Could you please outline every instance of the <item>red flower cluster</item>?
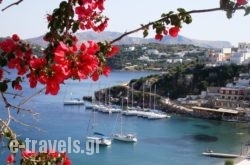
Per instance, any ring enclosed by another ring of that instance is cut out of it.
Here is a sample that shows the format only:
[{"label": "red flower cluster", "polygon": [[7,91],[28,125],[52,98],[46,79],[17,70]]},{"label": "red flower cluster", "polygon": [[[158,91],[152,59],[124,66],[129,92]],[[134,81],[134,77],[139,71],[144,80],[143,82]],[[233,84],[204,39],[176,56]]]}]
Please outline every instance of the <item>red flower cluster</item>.
[{"label": "red flower cluster", "polygon": [[249,2],[246,0],[237,0],[236,4],[239,6],[244,5],[245,5]]},{"label": "red flower cluster", "polygon": [[6,159],[6,163],[9,164],[15,163],[15,158],[14,154],[9,154]]},{"label": "red flower cluster", "polygon": [[78,3],[80,5],[75,8],[75,12],[78,16],[78,19],[80,23],[80,28],[83,30],[88,29],[92,29],[97,32],[100,32],[104,30],[107,26],[108,18],[101,15],[104,9],[104,0],[79,0]]},{"label": "red flower cluster", "polygon": [[[24,75],[28,70],[28,63],[30,60],[32,56],[32,51],[30,45],[25,43],[21,42],[18,36],[19,35],[14,34],[12,37],[1,42],[0,43],[0,49],[7,53],[5,57],[9,59],[8,66],[8,67],[12,69],[15,68],[18,70],[18,75]],[[14,56],[10,56],[13,55],[14,53]]]},{"label": "red flower cluster", "polygon": [[[4,59],[5,58],[8,62],[8,68],[13,69],[17,69],[18,76],[19,75],[23,75],[27,73],[29,69],[28,63],[32,57],[32,51],[30,45],[20,41],[20,39],[18,35],[14,34],[12,37],[2,41],[1,43],[0,41],[0,50],[4,51],[3,52],[2,54]],[[15,81],[13,84],[14,89],[21,90],[22,88],[19,81]],[[4,70],[0,69],[0,80],[3,79],[3,71]]]},{"label": "red flower cluster", "polygon": [[[19,75],[23,75],[27,74],[27,78],[29,79],[30,87],[32,88],[36,87],[38,82],[46,86],[46,94],[56,95],[60,88],[60,84],[69,78],[82,80],[91,77],[94,81],[98,80],[100,75],[108,76],[110,72],[110,68],[103,62],[100,61],[99,58],[106,58],[111,57],[119,51],[118,46],[111,46],[103,47],[108,50],[101,50],[107,53],[103,54],[100,50],[99,46],[96,42],[90,41],[86,43],[82,43],[80,47],[76,47],[77,43],[75,41],[73,46],[69,46],[62,42],[59,43],[57,47],[56,46],[53,53],[54,55],[53,62],[48,62],[45,58],[33,56],[30,46],[22,43],[17,35],[13,35],[13,37],[0,42],[0,48],[4,51],[5,55],[12,54],[11,58],[6,57],[8,61],[8,67],[12,69],[17,69]],[[15,90],[21,90],[20,79],[13,81],[12,85]],[[4,79],[3,78],[3,71],[4,70],[0,69],[0,80]],[[101,55],[97,55],[100,53]]]},{"label": "red flower cluster", "polygon": [[155,36],[155,39],[161,41],[162,40],[164,35],[168,35],[168,34],[172,37],[176,37],[178,34],[180,30],[181,29],[177,26],[173,26],[175,27],[171,27],[169,30],[165,29],[159,33],[158,32]]},{"label": "red flower cluster", "polygon": [[[90,77],[95,81],[99,79],[99,75],[104,74],[102,75],[108,76],[110,72],[110,68],[102,63],[100,61],[98,57],[98,52],[100,51],[99,47],[97,43],[92,41],[88,41],[87,43],[82,43],[79,49],[76,45],[69,46],[62,42],[55,48],[54,53],[54,63],[49,67],[47,61],[43,58],[34,58],[30,60],[30,65],[31,71],[28,75],[31,89],[32,88],[36,87],[38,81],[42,84],[46,85],[46,94],[50,94],[55,95],[57,94],[60,88],[60,84],[64,82],[64,80],[71,78],[72,79],[77,79],[81,80]],[[107,57],[112,57],[118,50],[118,46],[112,46],[108,52]]]},{"label": "red flower cluster", "polygon": [[[53,165],[70,165],[72,164],[70,159],[69,158],[66,153],[60,153],[56,151],[52,151],[48,150],[48,151],[43,153],[30,151],[29,150],[25,150],[21,152],[21,156],[22,162],[33,162],[31,161],[37,162],[38,160],[47,161],[51,162]],[[14,154],[9,154],[7,157],[5,162],[8,164],[12,164],[16,162]]]}]

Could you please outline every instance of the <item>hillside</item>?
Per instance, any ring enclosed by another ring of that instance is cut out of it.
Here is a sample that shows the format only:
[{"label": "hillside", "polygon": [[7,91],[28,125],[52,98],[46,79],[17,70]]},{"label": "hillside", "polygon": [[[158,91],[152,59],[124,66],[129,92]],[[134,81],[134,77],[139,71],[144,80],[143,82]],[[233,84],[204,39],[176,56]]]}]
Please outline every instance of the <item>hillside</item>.
[{"label": "hillside", "polygon": [[[116,43],[116,44],[121,45],[125,45],[130,44],[128,45],[137,44],[160,43],[163,44],[181,44],[192,45],[209,48],[219,48],[232,47],[231,43],[227,41],[209,41],[192,39],[179,35],[178,37],[174,38],[173,38],[169,36],[165,36],[161,42],[157,41],[153,38],[149,38],[131,37],[127,36],[125,37],[121,40],[117,42]],[[77,35],[79,39],[80,43],[88,40],[103,41],[105,40],[110,41],[122,35],[124,33],[106,31],[101,33],[97,33],[88,31],[90,32],[86,32],[78,33]],[[43,41],[42,36],[37,37],[28,39],[27,40],[34,44],[36,44],[40,45],[44,47],[46,46],[46,42]]]},{"label": "hillside", "polygon": [[[163,97],[169,97],[174,100],[178,98],[186,97],[188,95],[196,95],[201,93],[201,91],[205,91],[208,87],[220,87],[224,86],[228,83],[234,82],[234,78],[239,76],[240,73],[244,73],[248,72],[249,65],[228,65],[208,68],[203,65],[189,65],[187,66],[183,65],[179,65],[179,66],[171,68],[168,72],[160,74],[154,74],[146,77],[142,77],[138,79],[134,79],[129,82],[129,86],[132,87],[136,91],[142,91],[134,95],[134,99],[139,103],[142,97],[141,93],[144,89],[145,93],[150,92],[150,87],[156,87],[156,94]],[[111,93],[111,96],[115,97],[116,96],[124,90],[124,86],[115,86],[110,89]],[[126,95],[126,92],[122,92],[122,93]]]}]

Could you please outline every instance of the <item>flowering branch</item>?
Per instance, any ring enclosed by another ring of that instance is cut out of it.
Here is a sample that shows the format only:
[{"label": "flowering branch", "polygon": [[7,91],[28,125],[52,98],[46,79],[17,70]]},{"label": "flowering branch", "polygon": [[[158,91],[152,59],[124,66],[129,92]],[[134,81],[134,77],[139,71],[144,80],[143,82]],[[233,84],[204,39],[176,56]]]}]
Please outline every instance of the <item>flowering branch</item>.
[{"label": "flowering branch", "polygon": [[[20,3],[24,0],[18,0],[18,1],[11,4],[1,10],[2,11],[4,11],[12,6],[16,5],[20,5],[18,4]],[[4,0],[0,0],[0,5],[1,3],[1,2]]]},{"label": "flowering branch", "polygon": [[[110,44],[112,44],[131,34],[141,31],[146,29],[146,30],[151,26],[152,26],[157,22],[163,22],[168,20],[169,18],[169,16],[165,16],[167,17],[164,17],[155,21],[149,23],[145,25],[141,25],[141,27],[124,33],[120,36],[116,38],[111,41],[110,40]],[[220,7],[218,8],[205,9],[197,10],[193,10],[185,12],[184,13],[188,15],[198,13],[205,13],[218,11],[222,11],[226,10]],[[234,11],[239,10],[245,10],[247,15],[247,10],[248,10],[250,9],[243,6],[239,6],[233,10],[236,10]],[[181,14],[180,12],[179,14]],[[145,35],[144,37],[146,37]]]}]

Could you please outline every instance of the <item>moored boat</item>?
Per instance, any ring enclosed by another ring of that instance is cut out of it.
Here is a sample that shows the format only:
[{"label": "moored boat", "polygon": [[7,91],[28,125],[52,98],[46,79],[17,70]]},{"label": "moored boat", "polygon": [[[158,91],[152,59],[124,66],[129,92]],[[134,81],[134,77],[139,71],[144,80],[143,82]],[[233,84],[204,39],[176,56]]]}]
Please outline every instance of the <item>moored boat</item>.
[{"label": "moored boat", "polygon": [[98,145],[109,146],[113,143],[112,142],[111,138],[107,137],[103,134],[96,132],[92,135],[94,136],[87,136],[87,138],[86,136],[87,142],[93,143]]},{"label": "moored boat", "polygon": [[70,98],[68,99],[64,99],[64,103],[63,101],[64,105],[84,105],[84,100],[77,98]]},{"label": "moored boat", "polygon": [[203,151],[202,155],[213,157],[222,158],[235,158],[240,157],[240,155],[234,154],[222,153],[218,153],[211,151],[213,150],[209,150],[204,152]]},{"label": "moored boat", "polygon": [[126,142],[137,142],[137,137],[133,134],[121,134],[117,133],[119,134],[114,134],[113,137],[113,139]]}]

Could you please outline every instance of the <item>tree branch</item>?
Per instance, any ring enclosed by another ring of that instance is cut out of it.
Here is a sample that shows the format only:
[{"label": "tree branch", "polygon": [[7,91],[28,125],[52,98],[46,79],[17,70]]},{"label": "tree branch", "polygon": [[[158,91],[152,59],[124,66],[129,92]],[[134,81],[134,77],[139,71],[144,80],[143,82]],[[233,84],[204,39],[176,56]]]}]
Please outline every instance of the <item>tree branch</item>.
[{"label": "tree branch", "polygon": [[[134,33],[135,33],[144,29],[146,29],[152,25],[156,22],[160,22],[166,20],[167,18],[168,17],[164,17],[162,18],[157,20],[153,22],[151,22],[145,25],[142,25],[141,27],[134,30],[133,30],[126,32],[120,36],[116,38],[111,41],[110,40],[110,44],[112,44],[120,40],[126,36],[131,34]],[[224,9],[220,8],[213,8],[209,9],[205,9],[197,10],[192,10],[185,13],[189,14],[202,13],[212,12],[219,11],[225,11]],[[238,7],[234,10],[236,11],[237,10],[242,10],[246,9],[242,6],[243,7]]]},{"label": "tree branch", "polygon": [[33,125],[28,124],[21,121],[17,119],[12,116],[11,115],[11,119],[12,121],[17,123],[21,125],[26,127],[33,128],[36,130],[40,131],[41,132],[48,132],[40,128]]},{"label": "tree branch", "polygon": [[[2,9],[1,11],[4,11],[12,6],[17,5],[23,1],[24,0],[18,0],[18,1],[11,4]],[[0,0],[0,5],[2,1],[3,0]]]},{"label": "tree branch", "polygon": [[[37,95],[43,91],[44,89],[44,88],[40,90],[32,95],[21,102],[17,106],[10,104],[3,93],[3,92],[0,93],[6,108],[7,108],[7,111],[9,115],[10,108],[16,109],[17,111],[18,114],[21,111],[25,111],[30,113],[34,116],[36,116],[40,114],[36,112],[29,109],[23,108],[21,108],[21,105],[25,104],[27,102],[33,97]],[[16,96],[18,95],[14,94],[12,95]],[[9,92],[8,94],[10,94]]]}]

